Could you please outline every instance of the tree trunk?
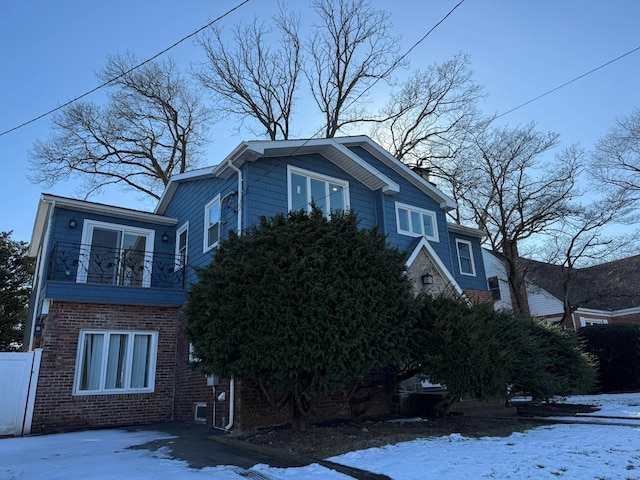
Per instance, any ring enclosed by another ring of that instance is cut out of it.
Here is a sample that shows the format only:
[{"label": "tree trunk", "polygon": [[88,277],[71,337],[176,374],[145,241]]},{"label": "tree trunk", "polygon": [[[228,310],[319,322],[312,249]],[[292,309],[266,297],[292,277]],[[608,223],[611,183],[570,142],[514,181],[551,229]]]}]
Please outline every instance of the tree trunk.
[{"label": "tree trunk", "polygon": [[502,243],[504,256],[506,261],[505,266],[512,299],[512,308],[515,313],[530,314],[527,291],[526,290],[525,274],[526,272],[520,261],[517,241],[504,239]]}]

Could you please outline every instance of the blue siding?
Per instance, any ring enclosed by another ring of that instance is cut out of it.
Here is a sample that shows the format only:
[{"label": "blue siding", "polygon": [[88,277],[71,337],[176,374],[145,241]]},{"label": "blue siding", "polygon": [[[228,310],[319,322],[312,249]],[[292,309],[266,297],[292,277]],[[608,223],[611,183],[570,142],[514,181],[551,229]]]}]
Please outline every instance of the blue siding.
[{"label": "blue siding", "polygon": [[182,306],[186,298],[186,290],[131,287],[99,285],[50,281],[46,284],[44,297],[64,301],[88,302],[121,304],[165,306]]},{"label": "blue siding", "polygon": [[[463,289],[488,290],[482,255],[480,240],[476,237],[469,236],[455,232],[451,232],[449,236],[449,240],[454,266],[451,271],[459,284]],[[457,254],[456,239],[467,241],[471,243],[475,272],[475,276],[465,275],[461,274]]]},{"label": "blue siding", "polygon": [[446,214],[437,201],[426,195],[419,189],[410,183],[402,176],[361,147],[354,147],[349,149],[383,174],[400,185],[400,190],[398,194],[392,196],[386,195],[382,196],[383,203],[385,226],[389,243],[404,251],[408,251],[415,243],[415,237],[398,234],[397,229],[395,207],[396,202],[403,203],[435,212],[436,216],[439,242],[431,241],[429,242],[448,269],[452,268],[448,237]]},{"label": "blue siding", "polygon": [[287,166],[289,165],[307,170],[349,182],[349,198],[351,208],[356,211],[362,228],[370,228],[378,224],[378,220],[376,212],[376,194],[356,179],[319,154],[299,155],[288,157],[279,157],[263,158],[247,166],[245,178],[246,191],[245,202],[247,225],[257,223],[261,217],[271,217],[279,213],[286,213],[288,205],[288,189]]},{"label": "blue siding", "polygon": [[[49,255],[55,255],[62,244],[76,260],[79,251],[78,247],[82,241],[84,221],[89,220],[152,230],[154,234],[154,268],[158,267],[155,258],[160,256],[170,260],[174,252],[174,242],[175,230],[174,226],[159,225],[151,222],[122,218],[115,216],[72,210],[68,208],[58,207],[53,211],[51,230],[51,235],[47,251]],[[67,281],[47,281],[46,298],[65,300],[92,301],[100,302],[108,301],[127,303],[158,305],[179,305],[185,294],[180,284],[173,288],[156,288],[154,272],[151,270],[152,288],[143,288],[75,283],[76,271],[73,266],[66,277]],[[76,228],[70,228],[68,222],[73,218],[76,222]],[[162,236],[166,232],[169,237],[169,242],[162,242]],[[56,265],[47,259],[49,269]],[[46,275],[54,275],[54,270],[46,272]]]},{"label": "blue siding", "polygon": [[[230,230],[237,231],[237,175],[233,175],[227,180],[216,178],[201,179],[181,183],[177,188],[166,211],[165,215],[179,219],[176,230],[189,221],[187,253],[186,280],[186,286],[197,281],[196,268],[205,266],[209,263],[215,250],[204,251],[204,236],[205,206],[218,195],[224,200],[221,206],[221,225],[220,234],[221,238],[225,238]],[[170,240],[175,249],[175,233]]]}]

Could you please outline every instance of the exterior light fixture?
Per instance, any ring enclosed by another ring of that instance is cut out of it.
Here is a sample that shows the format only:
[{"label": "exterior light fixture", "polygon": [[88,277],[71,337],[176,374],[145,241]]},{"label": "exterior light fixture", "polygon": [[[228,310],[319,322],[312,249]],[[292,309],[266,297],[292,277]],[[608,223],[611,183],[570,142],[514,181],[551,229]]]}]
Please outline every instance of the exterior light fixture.
[{"label": "exterior light fixture", "polygon": [[161,238],[164,243],[168,242],[169,238],[168,233],[165,231],[162,236]]},{"label": "exterior light fixture", "polygon": [[421,280],[423,285],[432,285],[434,281],[433,275],[426,271],[425,271],[423,275],[421,276]]},{"label": "exterior light fixture", "polygon": [[70,229],[72,229],[76,228],[77,224],[77,223],[74,217],[72,217],[69,221],[68,225]]}]

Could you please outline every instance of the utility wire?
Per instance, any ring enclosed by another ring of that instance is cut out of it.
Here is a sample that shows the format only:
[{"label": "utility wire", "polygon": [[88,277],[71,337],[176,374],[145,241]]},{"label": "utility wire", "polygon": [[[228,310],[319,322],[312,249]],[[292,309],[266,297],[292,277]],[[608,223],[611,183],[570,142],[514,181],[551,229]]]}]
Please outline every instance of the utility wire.
[{"label": "utility wire", "polygon": [[597,67],[564,83],[563,84],[548,91],[534,98],[511,109],[494,117],[493,120],[497,119],[525,106],[546,96],[566,86],[591,74],[633,53],[640,50],[640,46],[639,46]]},{"label": "utility wire", "polygon": [[119,75],[74,98],[61,105],[25,122],[5,131],[0,132],[0,137],[21,128],[45,117],[105,87],[157,58],[192,37],[211,26],[232,13],[251,0],[243,0],[243,1],[223,14],[219,16],[207,24],[169,46],[153,56],[145,60]]},{"label": "utility wire", "polygon": [[[346,104],[345,108],[349,107],[357,101],[379,81],[394,69],[418,46],[440,25],[466,0],[460,0],[450,11],[431,28],[404,53],[394,61],[392,65],[387,69],[383,75],[377,78],[350,102]],[[290,158],[296,154],[300,149],[307,145],[309,141],[316,138],[326,126],[323,126],[308,138],[298,147],[294,151],[283,158]],[[263,178],[270,173],[276,168],[282,164],[284,160],[280,160],[267,170],[259,177],[252,181],[252,184],[256,184]],[[239,198],[243,198],[241,195]]]}]

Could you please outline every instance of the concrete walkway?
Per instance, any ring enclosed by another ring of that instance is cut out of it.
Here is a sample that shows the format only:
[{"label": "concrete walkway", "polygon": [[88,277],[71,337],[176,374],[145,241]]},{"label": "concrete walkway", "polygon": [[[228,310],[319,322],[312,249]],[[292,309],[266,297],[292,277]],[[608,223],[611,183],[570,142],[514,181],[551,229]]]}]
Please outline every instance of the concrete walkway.
[{"label": "concrete walkway", "polygon": [[[174,438],[156,440],[130,448],[155,451],[166,446],[171,452],[171,457],[178,460],[186,461],[191,468],[200,468],[224,465],[232,465],[247,470],[257,464],[265,464],[279,468],[300,467],[315,463],[337,471],[358,480],[386,480],[390,477],[349,467],[320,459],[305,457],[291,452],[251,444],[234,439],[232,435],[222,431],[208,426],[175,422],[170,422],[124,428],[129,431],[157,431],[169,434]],[[247,472],[247,477],[257,479],[268,479],[256,471]]]}]

